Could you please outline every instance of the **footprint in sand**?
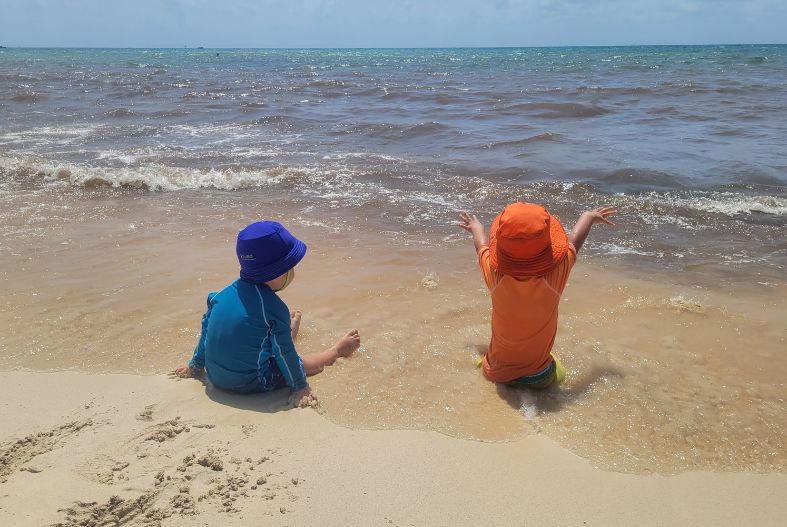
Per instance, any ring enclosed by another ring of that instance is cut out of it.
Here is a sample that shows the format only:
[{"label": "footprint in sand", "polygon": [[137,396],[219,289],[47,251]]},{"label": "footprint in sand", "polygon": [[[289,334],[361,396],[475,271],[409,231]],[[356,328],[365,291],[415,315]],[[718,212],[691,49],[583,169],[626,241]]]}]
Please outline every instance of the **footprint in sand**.
[{"label": "footprint in sand", "polygon": [[204,429],[212,429],[216,425],[195,423],[191,421],[182,421],[179,416],[174,418],[154,425],[146,429],[141,435],[145,441],[151,441],[161,443],[172,440],[184,433],[191,432],[191,428]]},{"label": "footprint in sand", "polygon": [[76,502],[73,507],[57,510],[65,515],[64,521],[56,523],[51,527],[74,527],[90,525],[102,526],[134,524],[137,518],[146,520],[140,524],[155,525],[154,521],[162,518],[156,518],[158,511],[151,506],[157,497],[157,492],[147,492],[137,497],[124,499],[119,496],[113,496],[102,505],[95,502]]},{"label": "footprint in sand", "polygon": [[[290,490],[301,487],[305,480],[295,477],[289,477],[283,472],[275,473],[267,471],[262,474],[261,470],[274,468],[274,461],[268,456],[263,456],[255,460],[248,456],[242,460],[236,457],[225,458],[221,452],[209,449],[206,453],[188,455],[178,469],[186,480],[192,484],[198,503],[212,507],[224,513],[236,513],[242,511],[244,502],[248,500],[258,504],[262,501],[271,502],[271,512],[282,506],[282,499],[286,499],[288,503],[292,503],[300,498]],[[201,467],[210,468],[214,475],[207,473]],[[222,462],[217,467],[217,461]]]},{"label": "footprint in sand", "polygon": [[126,469],[130,467],[130,462],[124,461],[119,461],[111,457],[104,455],[100,455],[84,463],[77,467],[77,471],[88,479],[106,485],[110,485],[120,481],[128,481],[128,475]]},{"label": "footprint in sand", "polygon": [[51,451],[58,447],[72,435],[77,433],[84,428],[94,425],[93,420],[89,420],[71,422],[44,432],[39,432],[11,442],[0,445],[0,483],[4,483],[9,475],[19,468],[24,471],[35,473],[41,472],[42,468],[33,466],[21,467],[38,456]]},{"label": "footprint in sand", "polygon": [[[175,515],[188,516],[197,514],[196,501],[191,494],[191,488],[186,477],[175,474],[167,475],[163,469],[153,477],[150,487],[141,494],[124,497],[116,495],[101,503],[94,501],[77,501],[73,506],[57,510],[65,516],[63,521],[56,523],[51,527],[67,527],[123,525],[160,526],[162,521]],[[115,464],[113,468],[129,466],[123,462]],[[197,458],[192,456],[183,462]]]},{"label": "footprint in sand", "polygon": [[[258,507],[260,503],[270,503],[269,508],[263,514],[285,514],[303,491],[304,479],[289,476],[284,472],[268,472],[261,474],[263,468],[275,468],[275,461],[268,456],[263,456],[257,459],[230,457],[224,448],[193,452],[187,455],[177,467],[161,470],[153,477],[148,488],[129,495],[116,495],[102,503],[95,501],[80,501],[69,507],[58,510],[65,516],[55,527],[74,527],[88,525],[120,525],[159,526],[165,519],[175,516],[195,516],[208,509],[223,513],[235,514],[243,511],[245,502],[253,503]],[[124,462],[117,462],[107,457],[103,461],[108,469],[127,466]],[[125,489],[125,493],[132,493],[131,489]]]},{"label": "footprint in sand", "polygon": [[144,408],[135,418],[141,421],[150,421],[153,419],[152,415],[156,405],[154,403],[153,405],[149,405]]}]

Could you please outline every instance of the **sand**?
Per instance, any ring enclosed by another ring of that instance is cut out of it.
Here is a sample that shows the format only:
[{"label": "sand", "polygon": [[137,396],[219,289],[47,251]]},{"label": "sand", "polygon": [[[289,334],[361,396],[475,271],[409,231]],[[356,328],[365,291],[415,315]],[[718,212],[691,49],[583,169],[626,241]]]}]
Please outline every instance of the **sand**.
[{"label": "sand", "polygon": [[0,525],[321,525],[645,525],[787,525],[787,474],[688,472],[672,476],[628,474],[602,471],[539,434],[510,442],[492,443],[455,439],[434,432],[354,430],[337,426],[313,409],[285,410],[285,395],[236,396],[211,390],[196,380],[174,380],[162,375],[96,374],[69,372],[0,371],[0,396],[3,426],[0,435]]}]

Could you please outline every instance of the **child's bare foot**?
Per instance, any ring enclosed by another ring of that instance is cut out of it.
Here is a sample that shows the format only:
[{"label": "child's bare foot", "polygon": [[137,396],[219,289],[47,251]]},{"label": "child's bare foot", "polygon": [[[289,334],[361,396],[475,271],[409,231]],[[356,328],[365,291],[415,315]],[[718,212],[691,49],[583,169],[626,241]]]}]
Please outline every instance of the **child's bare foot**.
[{"label": "child's bare foot", "polygon": [[346,334],[333,346],[322,352],[307,354],[301,356],[305,371],[308,376],[315,375],[323,371],[325,366],[329,366],[334,364],[337,358],[342,357],[348,357],[360,347],[360,334],[356,328]]},{"label": "child's bare foot", "polygon": [[295,311],[291,311],[291,329],[292,339],[295,340],[298,334],[302,316],[302,312],[298,310],[293,310]]},{"label": "child's bare foot", "polygon": [[341,338],[334,346],[338,357],[348,357],[360,347],[360,335],[358,329],[353,329]]},{"label": "child's bare foot", "polygon": [[290,407],[295,408],[317,407],[319,403],[315,395],[312,391],[310,387],[307,387],[290,395],[288,401]]}]

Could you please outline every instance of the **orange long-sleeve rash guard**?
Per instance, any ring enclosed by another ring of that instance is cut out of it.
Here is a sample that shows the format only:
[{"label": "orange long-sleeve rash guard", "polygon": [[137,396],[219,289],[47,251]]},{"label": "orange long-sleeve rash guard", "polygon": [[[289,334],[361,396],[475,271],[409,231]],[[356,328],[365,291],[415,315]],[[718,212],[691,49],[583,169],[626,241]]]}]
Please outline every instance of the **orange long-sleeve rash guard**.
[{"label": "orange long-sleeve rash guard", "polygon": [[548,366],[557,328],[559,302],[572,268],[576,260],[576,249],[571,243],[565,258],[546,274],[537,277],[519,278],[501,274],[491,267],[489,246],[482,246],[478,252],[479,264],[492,299],[492,335],[489,349],[483,360],[483,370],[486,378],[495,382],[507,382],[519,377],[536,374]]}]

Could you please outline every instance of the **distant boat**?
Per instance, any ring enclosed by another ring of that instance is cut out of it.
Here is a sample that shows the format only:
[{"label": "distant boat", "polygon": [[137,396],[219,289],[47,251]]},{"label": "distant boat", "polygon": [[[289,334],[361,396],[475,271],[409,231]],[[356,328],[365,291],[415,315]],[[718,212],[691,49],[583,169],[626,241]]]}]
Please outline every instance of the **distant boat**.
[{"label": "distant boat", "polygon": [[206,49],[202,46],[200,46],[198,47],[196,48],[200,50]]}]

